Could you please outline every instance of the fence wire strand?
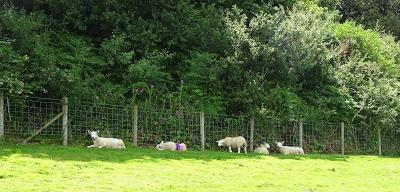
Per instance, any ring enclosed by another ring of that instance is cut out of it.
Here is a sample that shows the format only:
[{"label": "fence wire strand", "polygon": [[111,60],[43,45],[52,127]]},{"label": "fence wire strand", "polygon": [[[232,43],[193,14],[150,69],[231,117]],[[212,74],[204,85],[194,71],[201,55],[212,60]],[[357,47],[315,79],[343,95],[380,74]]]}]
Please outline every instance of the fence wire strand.
[{"label": "fence wire strand", "polygon": [[[264,142],[271,144],[272,151],[276,151],[274,141],[284,141],[287,146],[300,146],[300,123],[302,128],[302,143],[304,150],[308,153],[326,153],[339,154],[341,150],[341,124],[299,122],[298,120],[282,120],[263,117],[256,117],[254,125],[254,148]],[[133,118],[134,114],[132,105],[111,105],[92,102],[82,102],[75,100],[70,100],[68,106],[69,110],[68,117],[69,130],[68,134],[70,143],[90,142],[87,132],[89,130],[99,130],[101,136],[121,138],[130,144],[133,140]],[[201,149],[200,132],[200,113],[181,109],[176,110],[166,109],[148,109],[139,106],[137,115],[138,121],[138,131],[137,136],[139,146],[153,146],[162,141],[185,142],[191,150],[197,150]],[[61,100],[40,98],[30,98],[5,96],[4,117],[5,137],[17,143],[30,136],[47,122],[61,112],[63,104]],[[216,115],[205,114],[205,150],[227,150],[217,147],[216,141],[225,137],[244,136],[250,145],[250,118],[242,116]],[[378,154],[378,131],[358,124],[345,125],[344,134],[344,146],[346,154]],[[399,130],[392,128],[381,130],[382,150],[388,154],[400,154],[400,134]],[[62,142],[62,118],[59,118],[36,136],[29,142]]]}]

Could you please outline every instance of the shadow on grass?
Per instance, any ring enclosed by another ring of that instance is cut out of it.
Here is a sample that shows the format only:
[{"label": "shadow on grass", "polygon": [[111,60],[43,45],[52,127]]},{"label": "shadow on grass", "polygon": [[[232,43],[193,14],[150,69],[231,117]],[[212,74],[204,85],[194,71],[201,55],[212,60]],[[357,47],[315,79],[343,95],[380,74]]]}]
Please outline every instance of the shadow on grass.
[{"label": "shadow on grass", "polygon": [[[265,157],[262,155],[252,153],[246,154],[240,153],[242,154],[223,152],[209,151],[205,152],[193,151],[182,152],[166,151],[159,151],[153,148],[129,147],[123,150],[88,148],[81,146],[69,146],[67,147],[51,145],[39,145],[0,145],[0,159],[12,156],[16,154],[33,158],[48,159],[59,161],[79,161],[83,162],[98,161],[121,163],[128,161],[151,161],[174,160],[180,160],[184,159],[191,160],[212,161],[236,159],[261,159]],[[277,154],[274,154],[269,157],[285,160],[283,159],[298,160],[317,159],[333,161],[345,161],[349,156],[327,155],[307,155],[297,156],[291,155],[285,156]]]}]

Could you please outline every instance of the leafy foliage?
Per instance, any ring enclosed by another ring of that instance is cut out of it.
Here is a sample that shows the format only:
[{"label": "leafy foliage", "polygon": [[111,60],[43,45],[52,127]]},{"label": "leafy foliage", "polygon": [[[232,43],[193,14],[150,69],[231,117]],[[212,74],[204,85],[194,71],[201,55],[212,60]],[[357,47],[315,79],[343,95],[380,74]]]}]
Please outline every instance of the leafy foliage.
[{"label": "leafy foliage", "polygon": [[[374,127],[392,125],[398,117],[398,84],[400,56],[400,46],[396,39],[398,35],[398,1],[393,0],[382,2],[374,1],[309,0],[299,2],[291,0],[251,1],[192,1],[188,0],[170,1],[98,1],[92,0],[84,1],[14,1],[0,0],[2,5],[0,9],[0,88],[14,94],[31,94],[37,96],[59,97],[66,96],[83,100],[113,103],[137,103],[152,107],[168,107],[175,110],[189,109],[202,110],[208,113],[245,114],[271,116],[280,118],[337,121],[361,122]],[[364,24],[366,29],[358,23]]]}]

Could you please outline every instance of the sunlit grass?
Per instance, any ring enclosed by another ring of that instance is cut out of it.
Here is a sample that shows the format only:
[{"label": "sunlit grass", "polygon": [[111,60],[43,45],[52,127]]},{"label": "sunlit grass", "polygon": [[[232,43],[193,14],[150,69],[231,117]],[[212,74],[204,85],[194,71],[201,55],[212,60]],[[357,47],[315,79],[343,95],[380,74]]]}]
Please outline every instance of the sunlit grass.
[{"label": "sunlit grass", "polygon": [[222,152],[189,152],[181,153],[131,147],[125,150],[89,149],[82,147],[71,147],[32,145],[28,146],[0,145],[0,191],[161,191],[293,191],[398,191],[400,180],[400,158],[391,157],[359,156],[310,155],[300,156],[283,156],[279,155],[263,156],[252,154],[241,154]]}]

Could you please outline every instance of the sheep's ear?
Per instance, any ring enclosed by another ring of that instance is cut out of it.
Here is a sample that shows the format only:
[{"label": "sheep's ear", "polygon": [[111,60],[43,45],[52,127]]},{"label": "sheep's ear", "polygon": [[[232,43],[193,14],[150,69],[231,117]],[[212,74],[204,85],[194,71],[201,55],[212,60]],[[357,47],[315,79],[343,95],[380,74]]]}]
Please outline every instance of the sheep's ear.
[{"label": "sheep's ear", "polygon": [[97,133],[99,133],[99,130],[97,130]]},{"label": "sheep's ear", "polygon": [[87,132],[90,136],[91,131],[89,130],[87,130]]},{"label": "sheep's ear", "polygon": [[160,144],[164,143],[162,140]]},{"label": "sheep's ear", "polygon": [[275,141],[275,145],[276,144],[279,142]]},{"label": "sheep's ear", "polygon": [[283,144],[284,144],[285,141],[280,142]]}]

